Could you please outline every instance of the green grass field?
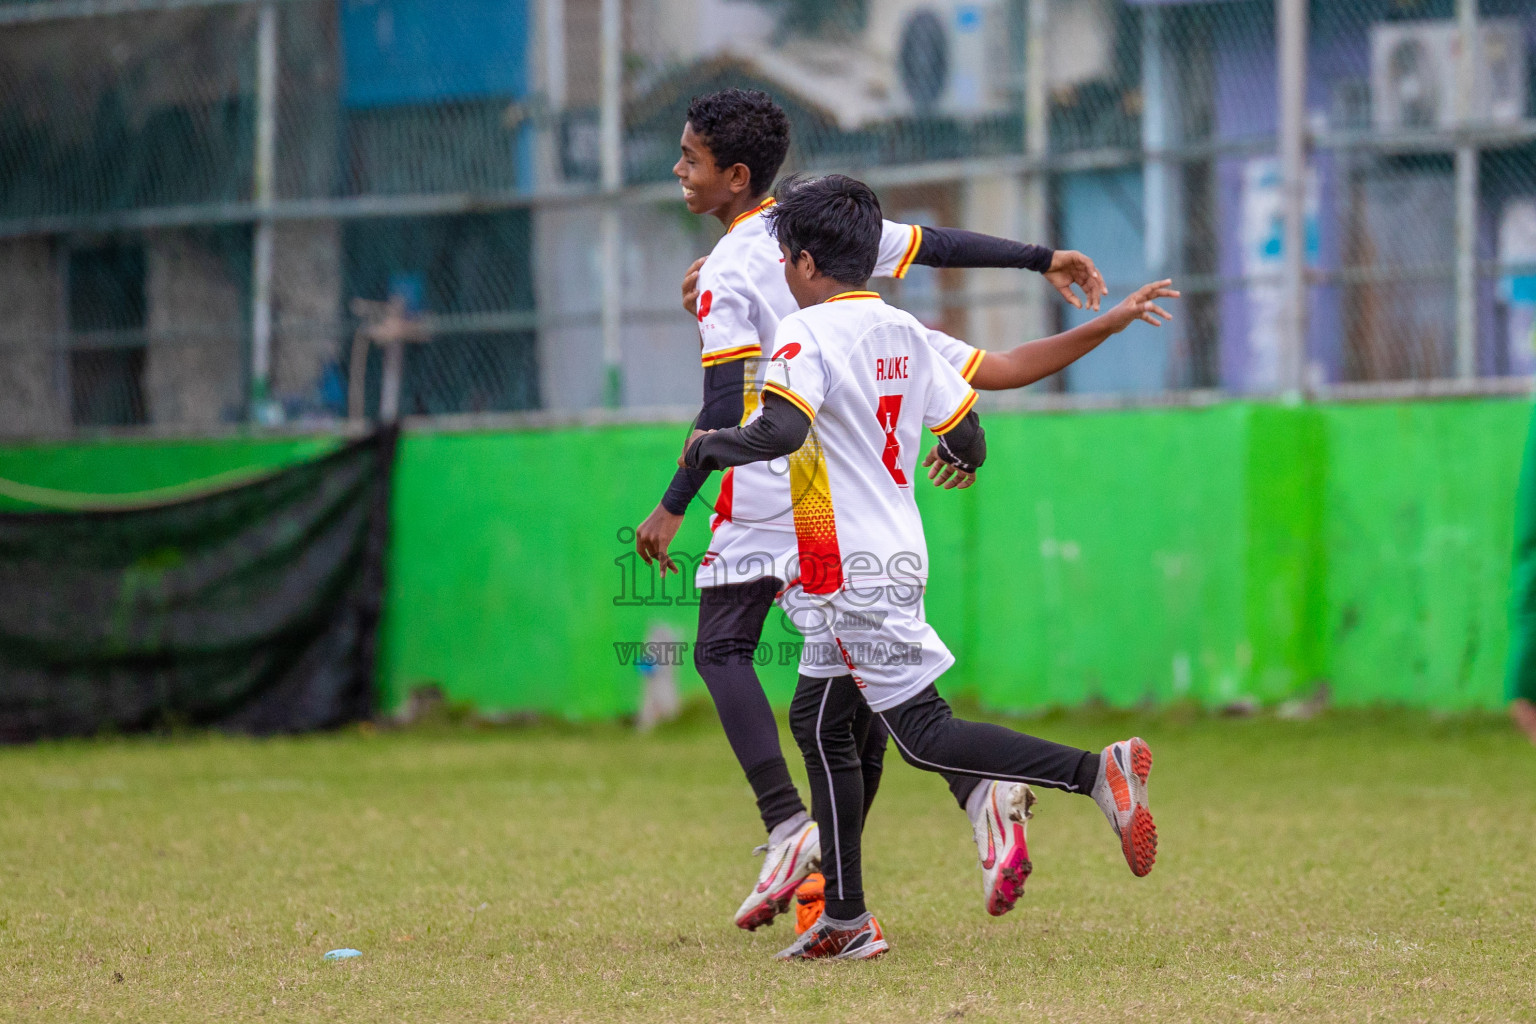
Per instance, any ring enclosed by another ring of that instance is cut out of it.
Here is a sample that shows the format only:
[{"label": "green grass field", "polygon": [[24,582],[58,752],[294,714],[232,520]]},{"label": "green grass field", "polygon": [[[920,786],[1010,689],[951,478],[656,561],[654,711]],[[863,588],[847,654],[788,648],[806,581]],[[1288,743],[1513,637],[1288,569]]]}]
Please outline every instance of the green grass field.
[{"label": "green grass field", "polygon": [[[866,837],[869,897],[894,946],[886,959],[870,964],[781,964],[769,958],[793,934],[787,922],[747,935],[729,920],[759,864],[748,853],[760,837],[749,792],[716,725],[702,716],[643,738],[614,727],[440,728],[258,742],[202,737],[69,743],[0,751],[0,1018],[11,1020],[595,1021],[600,1020],[1050,1020],[1536,1020],[1536,754],[1498,720],[1445,721],[1395,714],[1327,717],[1312,722],[1071,716],[1033,721],[1037,732],[1088,746],[1140,730],[1157,754],[1151,792],[1163,842],[1158,867],[1145,881],[1131,877],[1098,810],[1084,798],[1044,793],[1030,835],[1036,870],[1019,910],[1000,920],[984,915],[968,827],[940,781],[892,760]],[[341,945],[363,950],[361,959],[328,964],[321,954]]]}]

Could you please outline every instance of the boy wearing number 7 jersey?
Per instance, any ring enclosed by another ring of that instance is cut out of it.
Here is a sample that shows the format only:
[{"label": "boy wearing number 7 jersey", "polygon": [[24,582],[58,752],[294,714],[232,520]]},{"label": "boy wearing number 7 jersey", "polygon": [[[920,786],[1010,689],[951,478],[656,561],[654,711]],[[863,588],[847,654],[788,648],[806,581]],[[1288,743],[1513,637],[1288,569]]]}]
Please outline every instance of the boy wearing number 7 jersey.
[{"label": "boy wearing number 7 jersey", "polygon": [[[808,818],[779,749],[777,725],[751,660],[776,595],[793,577],[794,536],[791,509],[797,500],[784,465],[749,466],[725,476],[716,506],[709,554],[697,577],[701,598],[694,660],[718,709],[728,740],[751,784],[769,837],[762,872],[735,915],[737,925],[754,930],[787,908],[791,894],[819,854],[815,825]],[[698,425],[721,428],[747,422],[757,413],[762,366],[774,351],[778,322],[799,308],[786,286],[779,247],[765,227],[772,202],[766,192],[788,149],[789,127],[784,112],[763,93],[729,90],[695,99],[689,109],[676,172],[690,211],[718,217],[727,229],[700,274],[696,307],[705,377],[705,401]],[[900,277],[913,262],[936,266],[1008,266],[1038,270],[1065,295],[1075,282],[1095,309],[1103,286],[1091,261],[1079,253],[1051,250],[967,232],[882,222],[875,274]],[[1014,905],[1028,868],[1022,829],[1029,795],[1023,786],[993,786],[951,775],[950,789],[972,819],[988,912],[1001,914]],[[935,331],[927,339],[963,375],[983,388],[1014,388],[1059,370],[1108,336],[1086,326],[1001,353],[985,353]],[[675,570],[666,550],[707,473],[679,471],[661,503],[636,530],[637,549],[646,560]],[[868,794],[879,779],[883,735],[876,729],[867,747]],[[935,467],[937,482],[954,487],[953,467]],[[983,815],[984,805],[993,805],[999,815]]]},{"label": "boy wearing number 7 jersey", "polygon": [[[938,434],[937,456],[969,479],[985,460],[985,442],[969,384],[927,344],[921,324],[863,289],[877,257],[881,213],[872,191],[852,179],[834,175],[783,187],[771,224],[786,259],[785,278],[801,309],[780,323],[774,360],[767,369],[760,415],[748,425],[694,434],[680,461],[691,468],[721,469],[787,457],[804,488],[793,512],[798,551],[797,622],[808,637],[790,721],[806,763],[821,844],[826,903],[823,917],[780,957],[866,959],[886,951],[884,934],[864,905],[859,846],[866,803],[859,753],[860,738],[876,721],[887,729],[909,764],[931,771],[1091,794],[1109,819],[1133,873],[1145,876],[1154,864],[1157,836],[1145,794],[1152,753],[1139,737],[1112,744],[1096,755],[993,725],[956,720],[933,684],[955,660],[922,613],[928,553],[911,487],[922,426]],[[1162,313],[1153,304],[1126,302],[1113,313],[1124,323]],[[842,663],[830,666],[810,652],[822,646],[836,651]]]}]

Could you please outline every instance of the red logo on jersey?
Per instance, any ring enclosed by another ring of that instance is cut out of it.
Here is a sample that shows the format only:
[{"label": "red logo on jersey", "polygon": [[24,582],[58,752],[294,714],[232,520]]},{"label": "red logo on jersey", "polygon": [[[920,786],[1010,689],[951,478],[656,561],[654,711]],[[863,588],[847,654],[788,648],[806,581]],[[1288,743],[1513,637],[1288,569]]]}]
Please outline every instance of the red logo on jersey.
[{"label": "red logo on jersey", "polygon": [[792,359],[801,352],[801,345],[795,342],[791,342],[778,350],[772,357],[774,359]]},{"label": "red logo on jersey", "polygon": [[706,290],[698,297],[697,308],[697,316],[698,320],[703,321],[708,315],[710,311],[712,303],[712,291]]}]

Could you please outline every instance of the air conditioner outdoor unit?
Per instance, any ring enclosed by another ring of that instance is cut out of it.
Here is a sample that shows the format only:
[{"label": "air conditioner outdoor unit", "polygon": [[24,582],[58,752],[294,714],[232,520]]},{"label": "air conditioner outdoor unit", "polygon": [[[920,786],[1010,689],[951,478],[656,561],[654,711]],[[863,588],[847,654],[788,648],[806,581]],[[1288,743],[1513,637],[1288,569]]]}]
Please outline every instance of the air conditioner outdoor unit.
[{"label": "air conditioner outdoor unit", "polygon": [[975,116],[1007,109],[1008,37],[1004,5],[996,0],[953,0],[914,7],[902,19],[895,55],[896,80],[916,112],[954,116]]},{"label": "air conditioner outdoor unit", "polygon": [[[1460,49],[1460,33],[1454,20],[1382,22],[1371,26],[1371,91],[1373,127],[1382,132],[1450,129],[1458,126],[1456,78]],[[1468,123],[1498,125],[1521,121],[1526,113],[1528,87],[1525,36],[1520,21],[1513,19],[1489,19],[1479,22]]]}]

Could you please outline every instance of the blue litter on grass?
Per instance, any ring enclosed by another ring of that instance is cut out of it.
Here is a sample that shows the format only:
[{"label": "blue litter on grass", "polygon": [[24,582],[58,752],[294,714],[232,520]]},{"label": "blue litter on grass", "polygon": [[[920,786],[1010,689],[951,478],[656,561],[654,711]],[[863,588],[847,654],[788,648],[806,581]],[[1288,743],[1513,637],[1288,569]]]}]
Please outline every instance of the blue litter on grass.
[{"label": "blue litter on grass", "polygon": [[343,948],[330,951],[323,955],[325,960],[339,960],[362,956],[361,951],[349,948]]}]

